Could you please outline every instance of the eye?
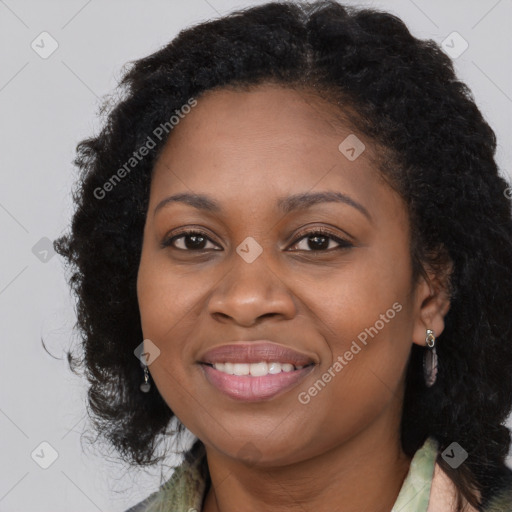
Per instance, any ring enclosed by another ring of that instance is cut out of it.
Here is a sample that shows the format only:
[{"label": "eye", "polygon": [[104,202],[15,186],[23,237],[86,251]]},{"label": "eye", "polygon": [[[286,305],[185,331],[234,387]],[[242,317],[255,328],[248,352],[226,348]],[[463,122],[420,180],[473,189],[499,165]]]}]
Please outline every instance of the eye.
[{"label": "eye", "polygon": [[[209,249],[204,245],[209,242],[214,245],[206,233],[198,230],[186,230],[188,231],[183,231],[178,234],[164,240],[161,244],[162,248],[171,246],[179,250],[190,251],[201,251]],[[180,240],[181,246],[180,248],[174,243]],[[218,248],[213,250],[219,250]]]},{"label": "eye", "polygon": [[[327,230],[322,228],[316,228],[316,229],[305,232],[299,234],[292,246],[293,247],[305,242],[310,250],[304,247],[298,249],[308,252],[324,252],[332,250],[349,248],[354,246],[349,241],[333,234]],[[176,249],[184,251],[201,251],[211,249],[206,246],[209,242],[213,246],[213,250],[223,250],[221,249],[216,249],[214,244],[205,232],[198,230],[185,230],[171,237],[165,239],[161,244],[162,249],[170,246]],[[332,241],[339,245],[337,247],[330,247]],[[176,245],[179,240],[182,247]]]},{"label": "eye", "polygon": [[[295,241],[292,247],[303,243],[307,247],[312,249],[308,251],[305,247],[298,250],[304,250],[307,252],[326,252],[332,250],[344,249],[354,247],[349,241],[333,234],[324,228],[316,228],[316,229],[301,233]],[[331,247],[331,242],[337,243],[339,247]]]}]

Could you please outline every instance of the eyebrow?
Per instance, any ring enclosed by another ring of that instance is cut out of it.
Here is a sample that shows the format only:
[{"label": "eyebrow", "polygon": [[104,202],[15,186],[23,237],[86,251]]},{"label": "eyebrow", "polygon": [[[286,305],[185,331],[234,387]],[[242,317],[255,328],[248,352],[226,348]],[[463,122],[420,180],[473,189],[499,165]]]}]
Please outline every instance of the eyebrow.
[{"label": "eyebrow", "polygon": [[[364,206],[347,195],[339,192],[330,191],[312,193],[307,192],[279,198],[277,202],[278,207],[283,213],[287,214],[295,210],[305,209],[317,204],[327,202],[335,202],[348,205],[356,209],[364,215],[371,221],[372,219],[370,214]],[[222,209],[219,203],[207,195],[194,193],[180,193],[168,197],[159,202],[154,211],[153,216],[162,208],[172,203],[181,202],[189,205],[197,209],[214,213],[220,213]]]}]

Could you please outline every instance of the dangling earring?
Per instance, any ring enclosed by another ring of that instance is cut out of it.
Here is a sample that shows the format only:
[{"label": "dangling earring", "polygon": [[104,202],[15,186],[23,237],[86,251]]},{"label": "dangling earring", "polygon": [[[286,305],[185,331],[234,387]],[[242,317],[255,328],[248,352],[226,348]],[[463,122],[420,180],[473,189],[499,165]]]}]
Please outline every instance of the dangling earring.
[{"label": "dangling earring", "polygon": [[144,381],[140,386],[140,390],[145,393],[149,392],[151,386],[149,382],[149,374],[147,365],[143,365],[144,369]]},{"label": "dangling earring", "polygon": [[424,354],[423,361],[424,378],[426,383],[427,387],[431,387],[435,383],[438,371],[438,360],[436,350],[436,338],[433,331],[427,328],[426,333],[426,341],[427,349]]}]

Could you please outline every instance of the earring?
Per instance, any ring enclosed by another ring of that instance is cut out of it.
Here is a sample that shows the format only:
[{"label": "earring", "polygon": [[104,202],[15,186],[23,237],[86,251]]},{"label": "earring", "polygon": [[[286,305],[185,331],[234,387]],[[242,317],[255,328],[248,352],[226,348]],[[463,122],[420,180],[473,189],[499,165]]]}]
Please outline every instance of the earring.
[{"label": "earring", "polygon": [[424,378],[426,383],[427,387],[431,387],[435,383],[438,371],[438,359],[436,351],[436,338],[433,331],[427,328],[426,333],[426,341],[427,349],[424,354],[423,361]]},{"label": "earring", "polygon": [[149,374],[147,365],[144,365],[144,381],[140,386],[140,390],[145,393],[149,392],[151,386],[149,382]]}]

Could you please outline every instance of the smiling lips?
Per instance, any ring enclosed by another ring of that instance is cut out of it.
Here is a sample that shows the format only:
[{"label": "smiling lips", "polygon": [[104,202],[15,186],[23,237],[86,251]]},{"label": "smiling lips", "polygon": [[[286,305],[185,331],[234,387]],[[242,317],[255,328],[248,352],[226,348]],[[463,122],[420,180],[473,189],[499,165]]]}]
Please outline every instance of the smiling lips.
[{"label": "smiling lips", "polygon": [[311,357],[289,348],[267,341],[241,342],[222,346],[209,350],[201,356],[199,361],[208,381],[223,393],[235,399],[249,401],[255,401],[268,399],[290,388],[311,372],[316,362]]}]

